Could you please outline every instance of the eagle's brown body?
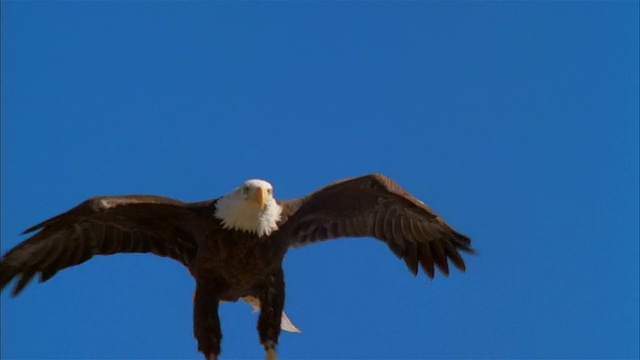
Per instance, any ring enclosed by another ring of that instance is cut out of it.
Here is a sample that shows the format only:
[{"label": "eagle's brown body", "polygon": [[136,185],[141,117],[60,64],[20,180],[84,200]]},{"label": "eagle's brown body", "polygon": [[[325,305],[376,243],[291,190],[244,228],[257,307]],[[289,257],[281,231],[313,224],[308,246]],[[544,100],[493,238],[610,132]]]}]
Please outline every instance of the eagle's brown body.
[{"label": "eagle's brown body", "polygon": [[[224,230],[220,220],[209,221],[201,223],[202,231],[197,235],[198,249],[194,262],[189,268],[197,283],[194,301],[194,334],[199,341],[199,350],[205,354],[220,353],[220,341],[212,342],[205,340],[212,337],[221,338],[220,326],[214,327],[202,320],[212,317],[216,318],[215,323],[219,323],[217,308],[219,301],[235,301],[242,297],[251,296],[260,300],[261,312],[258,323],[261,343],[268,347],[275,347],[280,330],[281,315],[284,305],[284,282],[282,264],[288,246],[286,242],[275,239],[277,233],[261,237],[257,237],[251,233],[234,230]],[[204,218],[212,211],[207,205],[204,209]],[[221,232],[228,233],[225,237],[216,236]]]},{"label": "eagle's brown body", "polygon": [[184,264],[196,280],[196,291],[194,299],[194,334],[198,342],[198,349],[209,359],[216,359],[220,351],[221,332],[218,316],[218,301],[235,301],[244,295],[259,299],[261,312],[258,322],[258,331],[269,358],[274,359],[285,295],[282,261],[289,248],[340,237],[372,237],[385,242],[396,255],[404,260],[411,272],[416,275],[420,266],[431,279],[436,267],[446,276],[449,272],[448,261],[464,272],[466,266],[458,251],[472,252],[469,239],[454,230],[428,207],[384,175],[374,174],[335,182],[304,197],[286,201],[273,200],[271,185],[263,181],[256,185],[251,181],[221,198],[195,203],[186,203],[163,197],[141,195],[91,198],[66,212],[27,229],[25,233],[40,231],[6,253],[0,262],[0,289],[4,289],[13,278],[20,277],[11,293],[16,296],[36,274],[45,282],[62,269],[82,263],[95,255],[109,255],[117,253],[151,253],[172,258]]},{"label": "eagle's brown body", "polygon": [[[215,283],[220,299],[226,301],[235,301],[245,295],[255,295],[256,288],[265,280],[266,276],[276,270],[281,269],[284,256],[288,248],[286,242],[274,241],[275,234],[259,238],[247,232],[228,230],[223,230],[220,220],[214,219],[215,221],[203,222],[203,231],[198,236],[198,252],[195,258],[195,263],[189,267],[190,272],[198,282],[204,282]],[[223,238],[215,235],[221,232],[228,232],[227,236]]]}]

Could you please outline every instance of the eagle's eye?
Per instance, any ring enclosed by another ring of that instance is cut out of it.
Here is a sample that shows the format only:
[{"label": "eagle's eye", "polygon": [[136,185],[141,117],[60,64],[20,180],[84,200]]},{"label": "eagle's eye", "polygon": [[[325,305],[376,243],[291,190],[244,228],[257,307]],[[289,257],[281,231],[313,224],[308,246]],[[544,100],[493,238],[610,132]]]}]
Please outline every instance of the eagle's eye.
[{"label": "eagle's eye", "polygon": [[245,196],[246,195],[249,193],[249,186],[246,186],[246,185],[242,187],[242,192]]},{"label": "eagle's eye", "polygon": [[270,187],[268,190],[267,188],[267,193],[270,195],[272,195],[273,191]]}]

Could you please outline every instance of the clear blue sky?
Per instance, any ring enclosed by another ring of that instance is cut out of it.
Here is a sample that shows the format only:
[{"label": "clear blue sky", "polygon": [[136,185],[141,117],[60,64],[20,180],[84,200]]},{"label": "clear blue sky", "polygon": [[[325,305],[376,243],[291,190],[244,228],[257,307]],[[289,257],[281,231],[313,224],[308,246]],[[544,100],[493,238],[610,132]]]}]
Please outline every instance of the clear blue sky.
[{"label": "clear blue sky", "polygon": [[[151,193],[192,201],[217,197],[249,178],[265,178],[274,184],[277,198],[297,197],[339,178],[375,172],[386,173],[434,208],[457,229],[471,237],[480,255],[466,257],[468,271],[428,281],[423,273],[415,279],[382,243],[367,238],[333,241],[291,251],[286,258],[287,310],[303,334],[282,334],[279,354],[285,358],[638,358],[639,278],[638,174],[639,92],[638,2],[268,2],[2,2],[2,253],[24,239],[19,232],[94,195]],[[45,284],[32,284],[16,300],[2,293],[2,359],[75,359],[200,358],[192,334],[192,279],[180,264],[147,254],[101,257],[62,272]],[[222,305],[223,358],[262,358],[251,307],[239,303]]]}]

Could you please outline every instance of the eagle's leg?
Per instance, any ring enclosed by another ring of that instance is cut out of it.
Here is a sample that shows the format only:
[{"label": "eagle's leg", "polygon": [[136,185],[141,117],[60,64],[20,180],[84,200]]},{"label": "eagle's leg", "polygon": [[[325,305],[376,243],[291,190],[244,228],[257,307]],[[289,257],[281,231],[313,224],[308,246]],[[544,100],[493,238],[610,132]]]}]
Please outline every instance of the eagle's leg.
[{"label": "eagle's leg", "polygon": [[194,335],[198,343],[198,350],[205,355],[205,360],[216,360],[221,351],[221,342],[222,336],[218,312],[218,307],[219,303],[215,292],[210,285],[203,285],[198,284],[194,296]]},{"label": "eagle's leg", "polygon": [[277,360],[275,350],[280,332],[280,327],[282,312],[284,306],[285,296],[285,290],[283,273],[282,269],[278,269],[269,275],[261,288],[259,297],[261,310],[257,326],[261,344],[264,346],[267,360]]}]

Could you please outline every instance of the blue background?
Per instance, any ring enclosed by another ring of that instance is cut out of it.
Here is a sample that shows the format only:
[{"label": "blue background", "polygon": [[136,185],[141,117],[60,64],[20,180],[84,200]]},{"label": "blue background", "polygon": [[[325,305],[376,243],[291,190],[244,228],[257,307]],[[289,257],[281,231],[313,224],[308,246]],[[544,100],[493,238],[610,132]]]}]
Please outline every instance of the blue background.
[{"label": "blue background", "polygon": [[[290,358],[637,358],[639,329],[638,164],[639,70],[638,2],[239,2],[2,2],[2,252],[24,239],[19,232],[94,195],[154,193],[190,201],[219,197],[250,177],[272,181],[277,198],[299,197],[335,179],[375,172],[387,174],[435,209],[456,228],[471,237],[480,254],[466,257],[468,271],[428,281],[423,273],[414,279],[383,243],[365,238],[333,241],[291,251],[285,259],[288,312],[303,334],[282,334],[279,355]],[[2,358],[200,358],[192,334],[192,279],[179,263],[147,255],[98,257],[81,266],[63,271],[45,284],[29,286],[16,300],[2,293]],[[250,306],[239,303],[222,305],[223,358],[262,358]]]}]

